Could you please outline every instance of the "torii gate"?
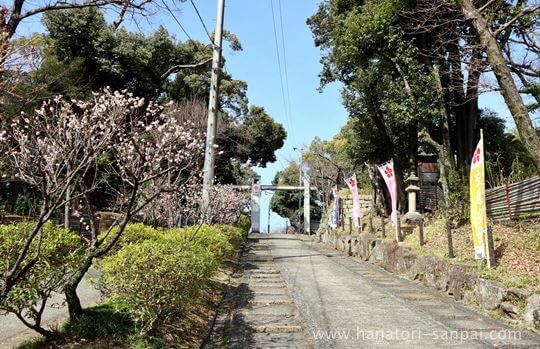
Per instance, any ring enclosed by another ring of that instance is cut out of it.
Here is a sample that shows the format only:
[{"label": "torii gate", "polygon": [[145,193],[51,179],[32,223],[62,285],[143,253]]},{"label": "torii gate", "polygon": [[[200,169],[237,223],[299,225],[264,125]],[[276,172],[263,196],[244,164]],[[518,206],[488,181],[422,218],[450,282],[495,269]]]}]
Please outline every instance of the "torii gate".
[{"label": "torii gate", "polygon": [[242,186],[234,186],[234,188],[245,190],[251,190],[251,233],[260,233],[260,202],[261,192],[264,190],[269,190],[273,191],[277,190],[294,191],[304,191],[304,232],[311,235],[310,203],[310,191],[318,189],[314,187],[310,187],[310,181],[308,176],[303,176],[303,186],[265,185],[260,185],[260,176],[258,176],[253,178],[251,186],[246,185]]}]

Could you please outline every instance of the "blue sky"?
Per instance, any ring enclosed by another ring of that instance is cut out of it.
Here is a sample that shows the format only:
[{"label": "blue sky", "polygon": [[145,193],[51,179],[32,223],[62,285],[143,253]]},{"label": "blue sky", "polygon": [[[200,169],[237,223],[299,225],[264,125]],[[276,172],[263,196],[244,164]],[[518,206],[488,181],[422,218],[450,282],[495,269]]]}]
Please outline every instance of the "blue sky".
[{"label": "blue sky", "polygon": [[[225,50],[225,54],[227,70],[237,79],[245,80],[249,87],[248,94],[251,104],[264,106],[270,115],[286,127],[288,135],[284,148],[277,152],[278,162],[256,170],[262,176],[262,183],[270,183],[276,172],[284,168],[288,162],[299,158],[299,152],[292,149],[307,146],[316,135],[324,139],[331,138],[347,121],[347,114],[340,102],[339,86],[333,85],[326,88],[323,93],[318,93],[320,65],[320,51],[314,47],[310,30],[305,23],[307,18],[316,12],[318,1],[282,1],[282,9],[285,38],[285,48],[290,97],[290,117],[287,115],[282,96],[270,0],[249,1],[245,0],[226,0],[225,28],[238,35],[244,50],[236,53]],[[204,42],[209,41],[189,2],[182,5],[182,11],[178,18],[191,36]],[[216,0],[196,0],[196,4],[209,29],[213,30],[216,14]],[[268,207],[271,195],[263,193],[261,212],[261,228],[266,230]],[[282,69],[284,65],[279,20],[278,1],[274,0],[274,6],[278,35]],[[285,226],[285,221],[276,214],[272,214],[271,219],[272,229]],[[179,28],[171,20],[163,23],[171,32],[179,32]],[[184,39],[183,35],[179,33],[177,38]]]},{"label": "blue sky", "polygon": [[[346,123],[347,114],[342,106],[339,91],[340,85],[334,84],[326,87],[323,93],[318,93],[319,80],[318,75],[321,69],[319,49],[314,46],[310,30],[306,24],[306,19],[316,12],[319,1],[281,0],[285,38],[284,42],[290,95],[290,118],[286,113],[281,90],[272,16],[271,0],[226,0],[225,21],[225,28],[238,36],[244,49],[242,52],[231,52],[227,47],[223,53],[227,61],[226,68],[235,78],[246,81],[249,87],[248,92],[250,103],[265,107],[268,113],[287,128],[288,135],[285,145],[277,154],[278,162],[256,170],[262,177],[262,184],[270,183],[276,172],[284,168],[288,162],[299,158],[299,152],[292,149],[306,147],[315,136],[325,139],[331,138]],[[209,40],[191,4],[188,1],[179,5],[175,14],[192,38],[208,44]],[[188,39],[170,15],[163,13],[149,17],[137,25],[127,24],[129,29],[150,32],[162,24],[178,39],[182,41]],[[496,93],[488,93],[481,96],[480,104],[497,112],[508,121],[508,127],[513,128],[513,122],[502,98]],[[213,31],[215,25],[216,9],[216,0],[194,0],[209,30]],[[37,17],[27,21],[20,27],[19,35],[27,35],[34,31],[42,31]],[[277,30],[282,69],[285,65],[281,39],[279,12],[279,0],[273,0],[277,24]],[[266,230],[267,222],[267,214],[270,195],[262,195],[261,227]],[[285,226],[285,221],[274,213],[271,218],[272,229]]]}]

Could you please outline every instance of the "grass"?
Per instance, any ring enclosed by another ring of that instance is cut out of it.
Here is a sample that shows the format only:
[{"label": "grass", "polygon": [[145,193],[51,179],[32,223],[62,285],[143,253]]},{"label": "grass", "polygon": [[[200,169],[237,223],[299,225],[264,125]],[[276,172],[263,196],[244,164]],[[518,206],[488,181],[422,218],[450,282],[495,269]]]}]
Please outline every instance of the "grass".
[{"label": "grass", "polygon": [[448,254],[447,234],[443,219],[434,219],[427,222],[424,231],[425,246],[419,247],[417,228],[412,234],[405,237],[404,244],[408,246],[416,253],[420,255],[432,255],[446,260],[452,263],[460,263],[468,265],[482,277],[500,282],[507,287],[517,287],[540,293],[540,236],[539,221],[522,221],[506,223],[491,223],[494,238],[497,269],[488,269],[484,261],[478,261],[473,258],[472,236],[469,225],[465,225],[453,230],[453,243],[455,258],[449,259]]},{"label": "grass", "polygon": [[68,348],[72,349],[87,348],[162,348],[166,347],[166,342],[162,339],[158,337],[150,337],[142,339],[139,335],[139,328],[130,318],[121,311],[118,310],[118,305],[112,301],[93,307],[86,309],[82,318],[77,322],[72,322],[68,320],[58,331],[58,338],[47,340],[43,338],[26,341],[19,345],[17,349],[60,348]]},{"label": "grass", "polygon": [[59,339],[46,340],[43,338],[24,342],[17,348],[22,349],[34,349],[48,347],[85,348],[90,347],[95,348],[108,347],[125,348],[127,343],[132,343],[137,336],[137,329],[135,324],[125,315],[117,310],[117,307],[112,301],[104,304],[86,309],[84,314],[80,321],[75,323],[68,321],[59,329]]},{"label": "grass", "polygon": [[[429,255],[443,259],[450,263],[459,263],[468,265],[474,271],[484,278],[500,282],[507,287],[524,288],[534,293],[540,293],[540,220],[524,220],[502,223],[491,222],[495,245],[497,269],[488,269],[484,261],[478,261],[473,258],[473,251],[472,234],[470,230],[470,225],[466,224],[452,231],[454,258],[449,258],[446,227],[443,219],[432,218],[425,221],[424,236],[425,246],[419,246],[419,239],[418,228],[413,229],[412,234],[406,235],[402,244],[410,248],[416,255]],[[371,216],[374,232],[380,239],[382,234],[381,219],[377,216],[369,215],[362,218],[363,232],[369,232],[369,219]],[[386,222],[386,241],[395,240],[395,230],[387,217]],[[337,228],[334,232],[339,235],[349,235],[349,226]],[[354,235],[357,229],[352,229]]]},{"label": "grass", "polygon": [[210,281],[182,319],[178,319],[175,327],[163,329],[141,337],[140,328],[123,310],[124,304],[110,300],[103,304],[85,309],[83,317],[77,322],[68,321],[58,329],[58,338],[46,340],[42,338],[29,340],[19,345],[17,349],[75,349],[92,348],[103,349],[116,348],[123,349],[131,348],[140,349],[185,348],[197,348],[202,341],[208,330],[209,323],[228,283],[228,275],[234,266],[230,263],[223,263],[224,265]]}]

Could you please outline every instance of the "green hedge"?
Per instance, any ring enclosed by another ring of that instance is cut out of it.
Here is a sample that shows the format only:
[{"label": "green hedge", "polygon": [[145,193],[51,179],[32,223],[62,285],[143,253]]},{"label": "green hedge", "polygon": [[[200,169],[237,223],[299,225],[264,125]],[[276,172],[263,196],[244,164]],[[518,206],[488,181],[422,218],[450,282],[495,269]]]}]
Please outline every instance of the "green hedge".
[{"label": "green hedge", "polygon": [[120,248],[103,260],[100,281],[100,287],[118,303],[139,323],[142,334],[177,322],[200,294],[201,289],[208,284],[210,278],[216,271],[221,261],[233,255],[242,242],[245,234],[242,228],[227,226],[202,226],[165,230],[159,230],[140,224],[134,224],[128,226],[120,241]]},{"label": "green hedge", "polygon": [[[31,310],[38,306],[40,301],[47,299],[52,292],[62,292],[68,278],[75,272],[85,256],[86,251],[78,235],[51,223],[46,223],[42,229],[42,237],[39,257],[35,265],[19,280],[6,298],[0,302],[0,311],[24,313],[28,318],[36,320],[36,314]],[[0,225],[0,277],[4,279],[4,273],[14,265],[25,242],[35,226],[34,222],[23,222],[18,224]],[[29,252],[22,265],[26,265],[33,256],[37,245],[37,236],[31,244]]]}]

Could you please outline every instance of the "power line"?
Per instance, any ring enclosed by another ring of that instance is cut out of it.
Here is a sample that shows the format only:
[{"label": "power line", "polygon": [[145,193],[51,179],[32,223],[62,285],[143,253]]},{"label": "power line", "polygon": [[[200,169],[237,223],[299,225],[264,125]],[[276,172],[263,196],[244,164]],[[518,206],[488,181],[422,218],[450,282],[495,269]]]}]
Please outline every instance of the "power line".
[{"label": "power line", "polygon": [[282,41],[282,49],[284,66],[285,78],[285,83],[288,102],[289,114],[291,130],[294,136],[294,127],[292,121],[292,111],[290,93],[288,74],[286,49],[285,40],[283,20],[282,4],[281,0],[278,0],[280,20],[280,24]]},{"label": "power line", "polygon": [[[199,19],[199,20],[203,27],[209,40],[211,45],[213,45],[213,41],[210,32],[207,27],[201,15],[199,10],[194,1],[195,0],[190,0],[191,3]],[[223,64],[223,69],[228,76],[229,74],[225,61]]]},{"label": "power line", "polygon": [[199,19],[211,43],[212,43],[212,39],[208,29],[206,26],[204,21],[198,9],[193,0],[190,0],[191,3],[196,12]]},{"label": "power line", "polygon": [[[165,7],[174,20],[178,25],[189,41],[191,41],[194,48],[198,53],[202,52],[201,46],[200,48],[198,44],[200,42],[195,40],[189,35],[189,34],[185,28],[178,19],[174,13],[164,0],[162,0],[162,2]],[[211,46],[213,46],[213,42],[210,38]],[[197,8],[196,11],[198,12]],[[204,27],[204,22],[203,25]],[[206,31],[206,26],[205,29]]]},{"label": "power line", "polygon": [[276,26],[275,14],[273,0],[270,0],[272,17],[273,28],[274,32],[275,44],[277,57],[278,67],[280,79],[280,84],[285,112],[286,120],[290,127],[292,131],[290,120],[288,113],[287,103],[285,95],[285,91],[283,81],[283,76],[281,63],[281,59],[279,49],[278,36]]},{"label": "power line", "polygon": [[179,26],[186,36],[190,41],[194,41],[188,33],[184,27],[177,18],[174,14],[173,12],[164,0],[162,0],[162,2],[168,11],[175,21]]}]

